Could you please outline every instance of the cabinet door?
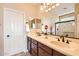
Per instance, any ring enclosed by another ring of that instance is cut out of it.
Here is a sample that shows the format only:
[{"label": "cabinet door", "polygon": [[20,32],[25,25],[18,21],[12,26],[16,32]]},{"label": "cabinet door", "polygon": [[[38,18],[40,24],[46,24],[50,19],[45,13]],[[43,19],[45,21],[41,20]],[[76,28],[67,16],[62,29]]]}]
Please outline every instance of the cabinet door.
[{"label": "cabinet door", "polygon": [[32,39],[32,43],[33,43],[37,45],[37,41],[36,41]]},{"label": "cabinet door", "polygon": [[30,49],[31,45],[31,41],[29,37],[27,37],[27,48],[30,53],[31,47]]},{"label": "cabinet door", "polygon": [[52,49],[47,46],[43,44],[39,43],[38,45],[40,49],[41,48],[42,49],[51,55],[52,55],[53,51],[52,53]]},{"label": "cabinet door", "polygon": [[31,50],[31,54],[37,56],[37,52],[38,54],[37,49],[37,45],[33,43],[32,42]]},{"label": "cabinet door", "polygon": [[51,56],[53,54],[52,49],[43,44],[39,43],[38,44],[38,48],[39,46],[38,51],[39,56],[40,55],[47,56]]},{"label": "cabinet door", "polygon": [[53,51],[53,56],[65,56],[65,55],[61,53],[54,50]]},{"label": "cabinet door", "polygon": [[50,54],[44,50],[40,48],[38,48],[39,57],[40,56],[51,56],[51,54]]}]

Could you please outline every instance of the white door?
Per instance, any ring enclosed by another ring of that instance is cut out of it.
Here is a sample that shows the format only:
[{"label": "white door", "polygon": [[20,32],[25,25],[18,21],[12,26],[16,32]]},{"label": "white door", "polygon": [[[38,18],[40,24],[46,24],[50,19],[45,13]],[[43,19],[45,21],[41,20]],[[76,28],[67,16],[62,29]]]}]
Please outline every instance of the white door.
[{"label": "white door", "polygon": [[4,11],[4,55],[11,55],[24,51],[25,47],[25,43],[23,42],[25,42],[24,35],[24,30],[25,32],[24,27],[24,14],[20,12],[10,9],[5,8]]}]

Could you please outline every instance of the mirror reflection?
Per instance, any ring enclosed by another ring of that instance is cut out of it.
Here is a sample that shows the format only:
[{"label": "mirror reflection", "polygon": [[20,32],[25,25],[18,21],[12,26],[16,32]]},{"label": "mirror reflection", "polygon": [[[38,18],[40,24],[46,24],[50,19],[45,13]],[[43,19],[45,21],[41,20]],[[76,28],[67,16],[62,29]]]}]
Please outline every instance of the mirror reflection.
[{"label": "mirror reflection", "polygon": [[75,17],[74,13],[70,13],[60,16],[59,17],[59,22],[56,22],[55,25],[55,35],[62,35],[66,37],[76,37],[75,34],[76,33],[75,30],[75,25],[76,27],[75,22]]},{"label": "mirror reflection", "polygon": [[55,24],[56,29],[55,27],[55,35],[62,35],[66,37],[75,37],[75,20],[71,20],[67,21],[57,22]]},{"label": "mirror reflection", "polygon": [[[76,37],[76,24],[75,19],[76,21],[75,14],[75,4],[71,3],[64,3],[62,4],[61,4],[50,11],[51,12],[42,13],[43,16],[41,21],[42,21],[43,26],[48,25],[48,33],[51,33],[51,31],[53,35],[59,35],[60,36],[61,35],[67,37]],[[45,31],[42,27],[44,33],[44,31]],[[52,30],[51,28],[52,26]]]},{"label": "mirror reflection", "polygon": [[41,18],[33,18],[30,22],[29,20],[30,29],[40,29],[44,34],[45,32],[45,25],[49,26],[48,27],[47,32],[49,34],[56,35],[60,35],[58,36],[62,35],[66,37],[77,38],[79,38],[79,34],[78,31],[79,33],[78,27],[79,23],[78,25],[78,15],[79,11],[78,10],[78,6],[77,5],[79,4],[71,3],[67,3],[53,4],[52,6],[51,2],[49,7],[51,8],[47,8],[47,6],[45,5],[46,6],[44,9],[43,7],[44,3],[40,3],[42,4],[39,4],[39,17]]}]

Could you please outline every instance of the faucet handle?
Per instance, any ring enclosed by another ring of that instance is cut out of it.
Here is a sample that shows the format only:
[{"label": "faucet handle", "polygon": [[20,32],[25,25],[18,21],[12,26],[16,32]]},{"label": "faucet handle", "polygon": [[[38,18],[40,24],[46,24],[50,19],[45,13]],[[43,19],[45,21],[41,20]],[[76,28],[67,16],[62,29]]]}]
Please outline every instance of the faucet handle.
[{"label": "faucet handle", "polygon": [[59,37],[58,40],[59,41],[60,41]]},{"label": "faucet handle", "polygon": [[68,40],[65,42],[69,44],[69,40]]}]

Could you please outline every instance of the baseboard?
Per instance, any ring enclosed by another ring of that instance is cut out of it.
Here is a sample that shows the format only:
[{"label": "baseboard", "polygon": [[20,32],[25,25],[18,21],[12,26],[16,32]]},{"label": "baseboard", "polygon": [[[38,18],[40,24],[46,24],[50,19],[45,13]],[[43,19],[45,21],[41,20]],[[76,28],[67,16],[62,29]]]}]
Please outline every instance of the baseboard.
[{"label": "baseboard", "polygon": [[24,51],[17,53],[10,56],[16,56],[25,52]]},{"label": "baseboard", "polygon": [[24,50],[24,52],[28,52],[28,50]]},{"label": "baseboard", "polygon": [[18,53],[11,55],[12,56],[16,56],[22,53],[25,53],[29,51],[27,50],[23,51],[22,51]]}]

